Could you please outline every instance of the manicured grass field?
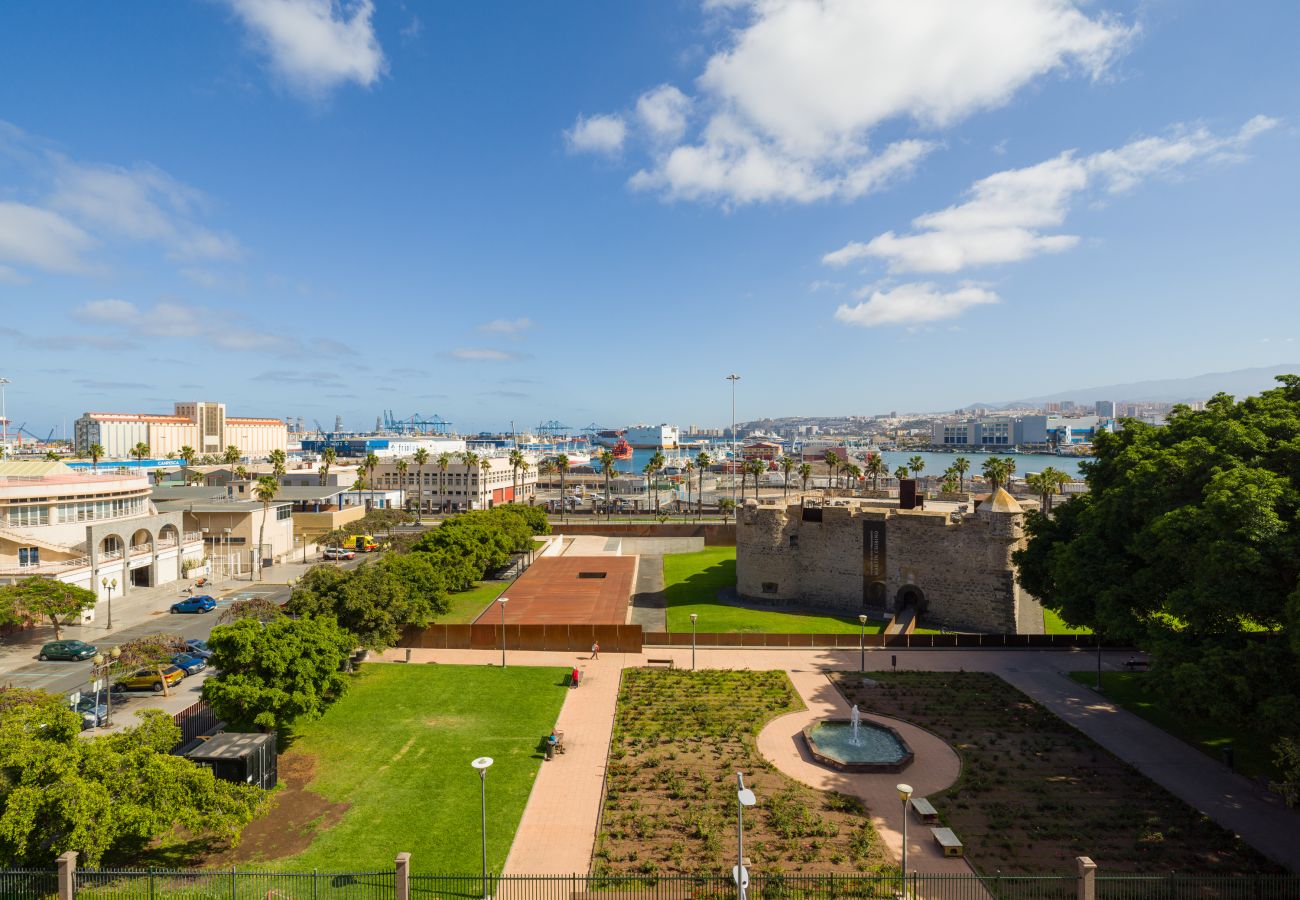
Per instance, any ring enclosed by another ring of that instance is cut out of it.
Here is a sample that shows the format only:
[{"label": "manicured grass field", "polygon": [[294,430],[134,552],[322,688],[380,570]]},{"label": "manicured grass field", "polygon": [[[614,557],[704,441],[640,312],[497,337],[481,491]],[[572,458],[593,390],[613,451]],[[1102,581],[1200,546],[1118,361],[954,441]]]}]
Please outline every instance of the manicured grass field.
[{"label": "manicured grass field", "polygon": [[438,624],[471,624],[485,608],[504,592],[510,582],[506,581],[487,581],[480,583],[470,590],[452,594],[449,598],[450,608],[447,614],[436,619]]},{"label": "manicured grass field", "polygon": [[[667,608],[667,627],[670,632],[689,632],[691,627],[690,613],[698,613],[697,628],[698,632],[808,634],[860,633],[861,627],[856,617],[841,617],[824,614],[787,612],[776,610],[758,610],[721,602],[717,597],[719,590],[736,586],[736,549],[732,547],[710,547],[698,552],[666,555],[664,559],[665,596]],[[886,624],[875,620],[867,622],[867,633],[874,634],[882,632]]]},{"label": "manicured grass field", "polygon": [[[487,755],[495,760],[487,775],[489,869],[501,870],[542,760],[537,745],[554,724],[565,695],[563,670],[521,667],[367,664],[346,695],[320,719],[297,727],[281,765],[292,757],[303,758],[314,773],[305,792],[322,796],[338,821],[330,827],[324,814],[307,825],[317,831],[304,851],[274,860],[275,868],[300,871],[355,871],[391,869],[396,852],[411,851],[413,865],[425,872],[477,872],[480,868],[480,784],[470,760]],[[276,826],[277,808],[266,814]]]},{"label": "manicured grass field", "polygon": [[1086,627],[1078,628],[1073,628],[1065,623],[1055,611],[1044,608],[1044,617],[1045,633],[1050,634],[1070,635],[1075,634],[1092,634],[1092,630]]},{"label": "manicured grass field", "polygon": [[[1224,747],[1231,746],[1234,752],[1234,768],[1244,774],[1252,777],[1263,776],[1273,779],[1279,778],[1267,736],[1257,733],[1244,732],[1209,720],[1203,716],[1188,716],[1168,709],[1148,687],[1149,674],[1141,672],[1102,672],[1103,695],[1118,706],[1141,717],[1217,760],[1222,760]],[[1096,685],[1096,671],[1070,673],[1071,678],[1090,687]]]}]

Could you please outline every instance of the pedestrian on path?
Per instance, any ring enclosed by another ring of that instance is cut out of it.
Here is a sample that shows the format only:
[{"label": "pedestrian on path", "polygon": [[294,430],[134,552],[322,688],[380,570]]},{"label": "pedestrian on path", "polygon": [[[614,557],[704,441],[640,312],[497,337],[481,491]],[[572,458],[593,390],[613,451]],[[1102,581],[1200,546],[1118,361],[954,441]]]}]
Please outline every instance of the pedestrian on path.
[{"label": "pedestrian on path", "polygon": [[591,655],[591,659],[598,659],[598,656],[600,647],[598,642],[594,642],[592,646]]}]

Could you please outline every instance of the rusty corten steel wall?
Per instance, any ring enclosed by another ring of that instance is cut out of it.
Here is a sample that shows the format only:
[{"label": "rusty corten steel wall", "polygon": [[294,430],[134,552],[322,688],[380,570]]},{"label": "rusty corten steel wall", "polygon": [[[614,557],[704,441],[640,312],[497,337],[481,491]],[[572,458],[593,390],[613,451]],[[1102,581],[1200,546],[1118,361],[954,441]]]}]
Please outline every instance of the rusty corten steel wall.
[{"label": "rusty corten steel wall", "polygon": [[[642,649],[642,629],[640,625],[542,624],[506,624],[505,629],[506,649],[513,650],[564,651],[588,653],[594,643],[599,642],[602,652],[639,653]],[[497,649],[501,647],[502,625],[470,625],[433,625],[422,628],[408,626],[398,644],[401,648],[430,649]]]},{"label": "rusty corten steel wall", "polygon": [[736,546],[736,528],[735,524],[666,523],[570,522],[563,523],[552,519],[552,529],[554,533],[569,535],[590,535],[616,537],[703,537],[706,546]]}]

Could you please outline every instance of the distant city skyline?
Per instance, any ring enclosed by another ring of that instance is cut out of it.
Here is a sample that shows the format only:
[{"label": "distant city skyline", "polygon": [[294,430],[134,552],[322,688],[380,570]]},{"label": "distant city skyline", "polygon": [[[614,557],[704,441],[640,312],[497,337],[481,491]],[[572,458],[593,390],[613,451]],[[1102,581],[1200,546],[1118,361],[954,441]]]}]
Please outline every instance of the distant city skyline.
[{"label": "distant city skyline", "polygon": [[112,5],[79,6],[75,21],[48,3],[0,9],[0,356],[10,420],[42,435],[88,412],[168,411],[176,399],[217,399],[254,416],[294,416],[368,430],[383,410],[441,416],[463,431],[641,421],[728,425],[731,371],[739,373],[736,418],[951,410],[1092,384],[1122,384],[1271,365],[1300,355],[1297,141],[1300,7],[1277,0],[1239,11],[1204,2],[1029,0],[878,2],[795,0],[518,6],[507,16],[481,4],[430,8],[359,0],[217,0],[153,6],[147,29]]}]

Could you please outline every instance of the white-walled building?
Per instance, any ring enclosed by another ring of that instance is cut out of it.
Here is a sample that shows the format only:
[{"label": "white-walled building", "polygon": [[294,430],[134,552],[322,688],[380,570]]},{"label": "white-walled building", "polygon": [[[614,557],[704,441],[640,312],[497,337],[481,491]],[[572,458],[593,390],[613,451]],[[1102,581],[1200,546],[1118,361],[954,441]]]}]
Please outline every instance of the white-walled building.
[{"label": "white-walled building", "polygon": [[434,511],[444,508],[451,510],[486,509],[499,504],[514,502],[526,503],[536,494],[537,462],[530,460],[528,470],[512,471],[507,455],[479,457],[488,461],[488,467],[485,471],[481,464],[469,467],[459,458],[454,458],[444,474],[432,459],[420,474],[413,459],[406,459],[407,469],[404,477],[399,477],[396,460],[384,460],[374,470],[374,485],[378,491],[405,489],[408,504],[413,508],[419,495],[425,511]]},{"label": "white-walled building", "polygon": [[157,458],[180,453],[182,447],[192,447],[198,455],[223,453],[228,445],[238,447],[243,457],[253,459],[265,458],[275,449],[288,452],[288,428],[280,419],[264,418],[227,417],[225,403],[201,401],[176,402],[173,414],[86,413],[74,422],[74,442],[77,453],[86,454],[92,444],[99,444],[109,459],[126,459],[138,443],[148,446],[150,455]]}]

